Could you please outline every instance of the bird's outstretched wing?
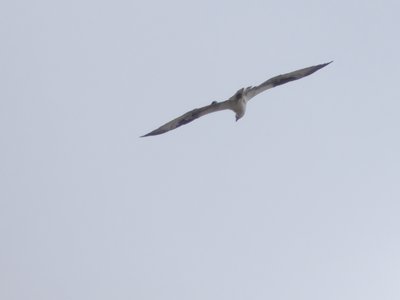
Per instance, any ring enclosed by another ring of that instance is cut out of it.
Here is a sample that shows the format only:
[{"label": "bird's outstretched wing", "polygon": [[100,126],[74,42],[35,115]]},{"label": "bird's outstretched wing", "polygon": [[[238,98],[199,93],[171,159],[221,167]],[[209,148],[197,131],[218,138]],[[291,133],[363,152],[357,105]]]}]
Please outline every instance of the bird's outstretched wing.
[{"label": "bird's outstretched wing", "polygon": [[171,121],[167,123],[145,135],[140,137],[144,137],[162,134],[169,131],[177,128],[181,126],[189,123],[207,114],[219,111],[228,109],[232,109],[232,100],[227,100],[222,102],[213,102],[212,104],[199,108],[194,109]]},{"label": "bird's outstretched wing", "polygon": [[326,66],[333,61],[326,63],[313,66],[301,69],[288,73],[280,75],[274,77],[269,79],[263,83],[257,86],[248,88],[244,92],[248,101],[255,96],[266,90],[274,87],[280,85],[284,84],[291,81],[297,80],[309,75]]}]

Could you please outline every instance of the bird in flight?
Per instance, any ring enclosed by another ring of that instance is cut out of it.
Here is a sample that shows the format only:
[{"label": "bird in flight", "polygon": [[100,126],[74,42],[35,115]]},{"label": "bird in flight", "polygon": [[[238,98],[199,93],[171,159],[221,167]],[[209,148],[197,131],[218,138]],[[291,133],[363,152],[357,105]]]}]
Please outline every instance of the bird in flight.
[{"label": "bird in flight", "polygon": [[223,110],[232,110],[236,115],[236,121],[243,117],[245,113],[247,102],[254,97],[268,89],[308,76],[331,63],[333,61],[326,63],[317,65],[301,69],[288,73],[276,76],[271,78],[257,86],[251,86],[239,89],[234,95],[227,100],[219,102],[215,101],[206,106],[194,109],[170,121],[158,128],[142,136],[143,137],[152,136],[162,134],[191,122],[198,118],[211,113]]}]

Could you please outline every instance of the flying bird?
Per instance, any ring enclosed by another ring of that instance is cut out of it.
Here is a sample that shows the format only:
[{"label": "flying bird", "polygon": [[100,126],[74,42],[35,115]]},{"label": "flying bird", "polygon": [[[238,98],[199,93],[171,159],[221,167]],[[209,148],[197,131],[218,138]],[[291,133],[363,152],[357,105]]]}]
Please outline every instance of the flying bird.
[{"label": "flying bird", "polygon": [[276,76],[271,78],[257,86],[251,86],[239,89],[234,95],[227,100],[219,102],[215,101],[206,106],[194,109],[167,123],[145,135],[141,136],[142,137],[152,136],[162,134],[191,122],[198,118],[211,113],[223,110],[232,110],[236,115],[236,121],[237,121],[244,116],[246,109],[247,102],[257,95],[271,88],[308,76],[331,63],[333,61],[326,63],[317,65],[301,69],[288,73]]}]

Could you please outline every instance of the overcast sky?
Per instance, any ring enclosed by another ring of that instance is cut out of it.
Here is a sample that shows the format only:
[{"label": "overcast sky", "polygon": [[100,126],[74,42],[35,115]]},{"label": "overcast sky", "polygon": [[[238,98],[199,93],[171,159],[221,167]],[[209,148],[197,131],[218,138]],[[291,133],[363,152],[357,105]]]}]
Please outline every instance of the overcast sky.
[{"label": "overcast sky", "polygon": [[[206,299],[215,300],[258,299],[351,300],[400,299],[400,184],[399,1],[312,0],[292,1],[186,1],[23,0],[1,2],[0,10],[0,298],[5,300],[104,299],[170,300]],[[241,87],[258,84],[273,76],[332,60],[333,63],[308,77],[276,88],[259,95],[250,102],[245,116],[237,123],[232,112],[225,111],[209,115],[163,135],[146,138],[138,137],[187,111],[210,103],[227,99]]]}]

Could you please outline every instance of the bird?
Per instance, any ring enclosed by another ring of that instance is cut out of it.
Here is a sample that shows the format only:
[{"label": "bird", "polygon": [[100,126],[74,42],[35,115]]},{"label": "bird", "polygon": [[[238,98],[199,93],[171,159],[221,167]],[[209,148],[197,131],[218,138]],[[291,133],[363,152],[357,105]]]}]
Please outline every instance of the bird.
[{"label": "bird", "polygon": [[316,65],[305,68],[299,69],[295,71],[275,76],[256,86],[251,86],[239,89],[236,93],[227,100],[219,102],[214,100],[211,104],[198,108],[194,109],[168,122],[156,129],[140,137],[145,137],[159,135],[175,129],[181,126],[189,123],[199,118],[208,114],[224,110],[230,110],[234,112],[236,121],[237,121],[243,117],[246,111],[246,106],[249,100],[261,93],[269,89],[292,81],[297,80],[310,75],[333,62],[332,61],[325,63]]}]

